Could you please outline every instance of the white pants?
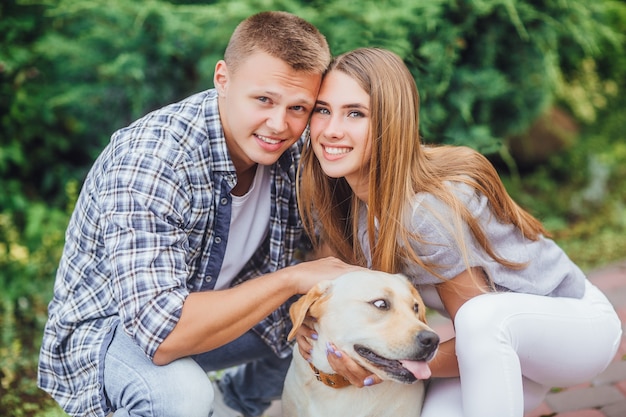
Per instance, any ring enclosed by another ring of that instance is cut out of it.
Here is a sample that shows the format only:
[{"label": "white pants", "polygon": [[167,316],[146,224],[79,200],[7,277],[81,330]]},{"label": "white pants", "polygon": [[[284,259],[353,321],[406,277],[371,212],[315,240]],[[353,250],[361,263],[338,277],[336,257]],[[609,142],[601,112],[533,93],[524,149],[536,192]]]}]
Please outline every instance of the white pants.
[{"label": "white pants", "polygon": [[621,339],[621,323],[612,305],[596,287],[588,281],[583,299],[557,298],[517,293],[484,294],[467,301],[459,310],[455,319],[456,349],[461,378],[431,379],[421,417],[520,417],[540,404],[550,388],[571,386],[588,381],[606,369],[616,353]]}]

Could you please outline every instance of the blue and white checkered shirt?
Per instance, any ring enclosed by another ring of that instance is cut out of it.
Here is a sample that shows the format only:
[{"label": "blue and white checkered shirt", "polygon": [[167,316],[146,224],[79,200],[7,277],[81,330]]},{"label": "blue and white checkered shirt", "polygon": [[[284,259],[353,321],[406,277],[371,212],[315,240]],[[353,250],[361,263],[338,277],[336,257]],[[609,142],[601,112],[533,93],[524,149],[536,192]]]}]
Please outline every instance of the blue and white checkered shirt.
[{"label": "blue and white checkered shirt", "polygon": [[[117,131],[88,174],[66,233],[66,243],[58,271],[41,349],[38,385],[51,394],[70,415],[104,415],[107,408],[103,394],[103,358],[114,328],[119,324],[151,358],[160,344],[177,324],[186,296],[191,292],[212,290],[222,265],[230,225],[231,191],[237,180],[235,169],[230,159],[218,113],[216,91],[208,90],[146,115],[126,128]],[[301,144],[300,140],[271,167],[271,215],[268,234],[261,246],[235,279],[233,285],[291,264],[301,232],[295,193],[295,179]],[[292,351],[286,336],[291,325],[287,303],[253,328],[279,356],[285,357]]]}]

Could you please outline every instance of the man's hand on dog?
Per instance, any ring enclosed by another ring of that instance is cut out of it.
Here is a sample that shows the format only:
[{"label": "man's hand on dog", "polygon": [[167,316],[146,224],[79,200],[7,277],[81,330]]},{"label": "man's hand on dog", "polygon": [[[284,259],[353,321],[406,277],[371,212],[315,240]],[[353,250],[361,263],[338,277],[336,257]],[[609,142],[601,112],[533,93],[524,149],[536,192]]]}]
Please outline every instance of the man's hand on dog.
[{"label": "man's hand on dog", "polygon": [[284,269],[284,271],[289,271],[290,282],[294,287],[294,294],[306,294],[310,289],[323,280],[335,279],[339,276],[352,271],[364,270],[365,268],[349,264],[342,261],[337,258],[331,256],[328,257],[300,263]]}]

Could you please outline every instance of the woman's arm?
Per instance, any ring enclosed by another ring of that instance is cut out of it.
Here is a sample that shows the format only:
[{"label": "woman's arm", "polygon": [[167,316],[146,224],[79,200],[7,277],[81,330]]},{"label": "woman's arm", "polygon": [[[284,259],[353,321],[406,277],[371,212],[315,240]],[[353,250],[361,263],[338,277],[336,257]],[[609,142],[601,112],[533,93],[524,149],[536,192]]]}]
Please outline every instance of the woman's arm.
[{"label": "woman's arm", "polygon": [[484,273],[482,269],[476,267],[464,271],[455,277],[449,280],[436,285],[438,293],[445,308],[453,322],[460,307],[467,301],[475,296],[491,292]]},{"label": "woman's arm", "polygon": [[[444,282],[436,286],[439,295],[445,308],[453,322],[460,307],[468,300],[476,296],[490,291],[482,269],[478,268],[474,268],[470,270],[466,270],[452,279]],[[434,377],[452,377],[459,376],[458,364],[455,351],[456,338],[453,338],[441,344],[435,357],[429,364]]]}]

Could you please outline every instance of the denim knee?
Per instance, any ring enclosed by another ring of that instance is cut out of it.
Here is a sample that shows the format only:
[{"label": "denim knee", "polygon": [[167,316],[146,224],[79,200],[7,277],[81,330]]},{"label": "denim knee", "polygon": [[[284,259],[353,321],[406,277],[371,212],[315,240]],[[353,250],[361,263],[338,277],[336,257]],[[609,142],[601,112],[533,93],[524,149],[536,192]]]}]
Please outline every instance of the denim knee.
[{"label": "denim knee", "polygon": [[207,375],[196,362],[189,358],[185,358],[175,361],[176,368],[176,372],[169,373],[168,378],[158,385],[151,395],[155,402],[159,404],[161,411],[155,415],[177,417],[208,417],[211,411],[214,398],[214,391],[210,380]]},{"label": "denim knee", "polygon": [[[164,366],[144,366],[138,369],[120,366],[117,371],[123,371],[126,375],[114,374],[107,375],[107,393],[115,416],[157,416],[180,417],[208,417],[212,408],[214,393],[212,385],[206,373],[190,358],[183,358]],[[116,361],[111,359],[109,363]]]}]

